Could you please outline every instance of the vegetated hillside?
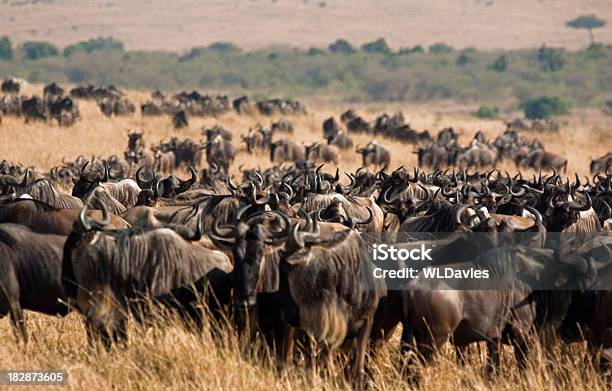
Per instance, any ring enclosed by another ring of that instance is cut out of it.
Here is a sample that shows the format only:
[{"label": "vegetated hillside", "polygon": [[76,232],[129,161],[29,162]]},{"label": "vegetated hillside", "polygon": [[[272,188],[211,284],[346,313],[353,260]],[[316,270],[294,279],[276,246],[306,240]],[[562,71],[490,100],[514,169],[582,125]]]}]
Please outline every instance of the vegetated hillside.
[{"label": "vegetated hillside", "polygon": [[232,41],[242,47],[251,49],[279,45],[289,45],[304,48],[324,45],[341,36],[359,44],[383,36],[395,47],[427,45],[437,42],[445,42],[456,47],[499,48],[509,49],[536,47],[544,44],[576,49],[584,46],[588,40],[586,33],[565,27],[565,22],[580,15],[592,13],[609,20],[608,26],[596,31],[595,36],[601,42],[612,42],[612,3],[608,0],[440,0],[433,1],[413,0],[386,0],[382,1],[360,0],[181,0],[167,1],[133,0],[129,1],[107,0],[88,1],[72,0],[29,1],[25,0],[2,0],[0,4],[0,23],[3,33],[15,38],[19,42],[27,40],[47,40],[61,46],[77,41],[98,36],[113,36],[123,41],[129,49],[186,50],[193,46],[206,45],[216,41]]},{"label": "vegetated hillside", "polygon": [[[110,84],[132,89],[153,90],[204,89],[243,94],[281,95],[296,98],[308,96],[327,96],[355,102],[388,101],[424,102],[445,100],[496,105],[513,111],[523,100],[545,95],[558,96],[569,101],[575,106],[593,106],[602,107],[612,89],[612,47],[600,45],[574,52],[548,48],[528,50],[500,51],[455,50],[445,44],[402,51],[389,51],[383,44],[380,53],[369,53],[354,47],[352,53],[342,53],[325,50],[309,51],[283,48],[242,51],[228,44],[218,44],[210,48],[197,48],[183,54],[154,51],[125,51],[121,48],[91,51],[77,50],[30,60],[17,47],[12,61],[0,61],[0,77],[17,76],[36,83],[48,82]],[[37,56],[46,55],[42,47]],[[105,41],[109,45],[121,43]]]}]

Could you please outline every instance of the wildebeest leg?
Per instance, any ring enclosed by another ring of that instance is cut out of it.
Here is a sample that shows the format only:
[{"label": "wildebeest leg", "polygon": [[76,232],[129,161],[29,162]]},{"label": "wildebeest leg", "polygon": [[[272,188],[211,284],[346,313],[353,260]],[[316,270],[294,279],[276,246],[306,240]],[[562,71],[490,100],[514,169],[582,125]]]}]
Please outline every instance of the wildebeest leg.
[{"label": "wildebeest leg", "polygon": [[468,347],[469,346],[466,345],[462,346],[455,346],[455,350],[457,363],[461,366],[465,366],[466,364],[466,360],[468,352]]},{"label": "wildebeest leg", "polygon": [[353,378],[358,389],[364,389],[365,385],[365,363],[373,321],[373,316],[369,316],[359,331],[356,342],[356,358],[353,364]]},{"label": "wildebeest leg", "polygon": [[282,366],[285,366],[289,364],[293,358],[293,354],[295,337],[295,328],[291,326],[286,326],[283,334],[282,345],[280,350],[281,354],[279,358]]},{"label": "wildebeest leg", "polygon": [[19,301],[14,298],[10,300],[10,317],[13,328],[14,333],[17,340],[21,339],[26,345],[28,341],[28,337],[25,324],[25,320],[23,315],[23,311],[20,305]]},{"label": "wildebeest leg", "polygon": [[514,335],[512,340],[512,344],[514,348],[514,353],[517,364],[520,370],[525,369],[527,357],[529,349],[528,342],[523,333],[519,332]]},{"label": "wildebeest leg", "polygon": [[499,341],[496,340],[487,342],[488,352],[487,362],[487,366],[486,371],[489,376],[497,374],[499,371],[501,363],[500,358],[500,346]]},{"label": "wildebeest leg", "polygon": [[610,328],[604,331],[601,339],[602,347],[600,355],[599,370],[608,380],[612,380],[612,328]]}]

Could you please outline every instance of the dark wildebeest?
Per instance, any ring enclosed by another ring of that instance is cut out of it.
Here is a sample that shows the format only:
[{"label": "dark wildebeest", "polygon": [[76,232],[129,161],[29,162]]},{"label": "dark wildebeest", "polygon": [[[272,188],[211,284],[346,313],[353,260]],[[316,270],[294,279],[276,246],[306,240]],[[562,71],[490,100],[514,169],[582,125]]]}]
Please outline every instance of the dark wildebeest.
[{"label": "dark wildebeest", "polygon": [[187,114],[184,110],[180,110],[180,111],[173,115],[172,119],[173,127],[176,129],[180,129],[188,127],[189,123],[188,122],[188,118]]},{"label": "dark wildebeest", "polygon": [[313,222],[310,218],[306,221],[307,232],[303,232],[300,221],[294,225],[286,215],[279,213],[281,230],[274,230],[262,223],[271,217],[267,212],[243,219],[239,219],[236,227],[227,232],[221,233],[217,220],[213,225],[213,233],[221,239],[233,244],[234,270],[233,274],[235,287],[234,302],[239,327],[244,330],[250,316],[256,316],[253,321],[276,324],[279,329],[277,352],[284,362],[292,359],[295,328],[303,330],[324,346],[327,360],[331,360],[331,354],[342,345],[354,348],[352,379],[359,387],[363,387],[365,361],[374,314],[380,298],[386,293],[384,287],[367,286],[364,277],[371,274],[364,243],[359,233],[338,224]]},{"label": "dark wildebeest", "polygon": [[568,160],[562,156],[546,151],[542,149],[537,149],[532,151],[525,157],[517,162],[517,166],[523,166],[532,167],[538,169],[553,169],[564,172],[566,171],[567,167]]},{"label": "dark wildebeest", "polygon": [[238,114],[241,114],[252,115],[254,112],[253,106],[251,105],[249,100],[247,96],[243,96],[236,99],[232,102],[232,104],[235,110]]},{"label": "dark wildebeest", "polygon": [[344,150],[348,149],[352,149],[354,144],[352,138],[344,131],[341,130],[336,133],[331,135],[332,136],[327,137],[327,142],[329,145],[333,145],[339,148]]},{"label": "dark wildebeest", "polygon": [[49,106],[49,113],[51,117],[57,120],[59,125],[63,127],[69,126],[73,125],[75,121],[79,118],[79,110],[77,105],[74,99],[70,97],[63,97],[65,98],[58,99],[52,102]]},{"label": "dark wildebeest", "polygon": [[215,164],[220,167],[225,174],[229,173],[229,168],[235,159],[236,149],[231,142],[225,139],[220,133],[215,136],[208,139],[206,146],[206,157],[209,165]]},{"label": "dark wildebeest", "polygon": [[28,99],[23,99],[21,103],[21,112],[25,119],[25,123],[29,123],[33,121],[38,121],[47,122],[47,115],[44,102],[39,96],[33,96]]},{"label": "dark wildebeest", "polygon": [[318,143],[313,143],[315,144],[305,146],[305,154],[307,160],[311,160],[317,162],[331,162],[338,165],[339,157],[339,150],[336,146]]},{"label": "dark wildebeest", "polygon": [[273,162],[299,161],[305,159],[305,149],[304,147],[293,142],[288,140],[278,140],[272,144],[270,148],[270,160]]},{"label": "dark wildebeest", "polygon": [[375,141],[371,141],[366,147],[355,150],[362,155],[363,166],[366,167],[370,165],[387,166],[389,165],[391,156],[389,151],[384,147]]},{"label": "dark wildebeest", "polygon": [[[7,223],[16,224],[28,227],[35,232],[42,234],[50,234],[66,236],[70,234],[74,223],[77,219],[80,211],[79,209],[63,209],[55,208],[40,201],[27,199],[18,199],[0,205],[0,223]],[[126,221],[115,215],[111,215],[108,229],[124,229],[130,226]],[[100,210],[88,210],[87,215],[94,218],[102,218]]]},{"label": "dark wildebeest", "polygon": [[0,318],[9,313],[14,332],[17,338],[27,342],[27,334],[25,320],[23,314],[24,309],[40,312],[49,315],[65,316],[68,312],[68,308],[59,301],[65,301],[61,280],[62,258],[65,236],[38,234],[23,226],[10,224],[0,224],[0,290]]},{"label": "dark wildebeest", "polygon": [[591,160],[590,169],[592,174],[595,174],[599,172],[607,172],[612,171],[612,152],[611,152],[595,160]]},{"label": "dark wildebeest", "polygon": [[[161,300],[200,325],[202,313],[197,307],[197,297],[191,289],[204,290],[210,287],[214,293],[207,296],[210,307],[214,309],[228,299],[228,274],[232,268],[229,258],[221,252],[207,249],[189,242],[201,240],[200,224],[195,233],[185,227],[110,231],[104,230],[110,219],[105,209],[104,220],[100,221],[87,217],[84,209],[65,244],[62,268],[62,280],[68,301],[84,316],[89,338],[100,338],[107,348],[115,341],[127,339],[127,313],[133,310],[138,319],[145,315],[149,299],[156,303]],[[173,296],[176,291],[190,294]]]},{"label": "dark wildebeest", "polygon": [[0,87],[0,88],[3,93],[17,95],[19,94],[21,87],[21,81],[17,79],[11,78],[7,78],[9,79],[4,79]]},{"label": "dark wildebeest", "polygon": [[271,124],[271,131],[274,133],[293,133],[294,129],[293,124],[288,120],[284,118],[280,120]]}]

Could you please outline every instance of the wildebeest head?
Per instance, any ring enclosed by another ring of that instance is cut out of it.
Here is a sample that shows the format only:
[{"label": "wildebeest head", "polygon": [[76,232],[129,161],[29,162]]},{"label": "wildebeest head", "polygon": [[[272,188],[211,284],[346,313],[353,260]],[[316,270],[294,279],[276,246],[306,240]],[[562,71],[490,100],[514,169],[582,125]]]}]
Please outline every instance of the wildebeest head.
[{"label": "wildebeest head", "polygon": [[567,227],[577,222],[579,217],[579,213],[590,210],[592,206],[592,200],[588,193],[583,193],[581,202],[577,202],[568,194],[553,194],[548,200],[548,208],[544,214],[545,224],[548,231],[555,232],[561,232]]},{"label": "wildebeest head", "polygon": [[233,251],[234,267],[233,273],[235,288],[234,304],[236,308],[238,325],[244,327],[247,314],[251,314],[256,302],[258,293],[271,292],[278,290],[278,258],[279,248],[283,239],[288,237],[291,225],[288,217],[282,213],[276,212],[260,212],[249,217],[245,214],[251,205],[246,205],[239,210],[236,216],[236,225],[220,227],[218,218],[213,221],[212,230],[214,240],[224,245],[230,245]]},{"label": "wildebeest head", "polygon": [[74,186],[72,192],[72,196],[77,197],[83,199],[95,189],[102,182],[108,181],[109,177],[109,172],[110,170],[107,164],[105,162],[103,172],[99,172],[91,170],[85,172],[85,169],[90,162],[86,162],[81,169],[81,171],[79,179],[74,181]]},{"label": "wildebeest head", "polygon": [[0,175],[0,188],[3,194],[10,194],[16,198],[18,198],[28,193],[30,187],[34,182],[30,180],[31,176],[31,169],[27,168],[23,178],[20,183],[13,175]]},{"label": "wildebeest head", "polygon": [[197,174],[194,168],[187,163],[186,166],[191,174],[191,178],[187,180],[182,180],[174,175],[172,175],[162,180],[157,183],[157,190],[160,196],[167,198],[171,198],[190,189],[192,185],[196,184],[197,178]]}]

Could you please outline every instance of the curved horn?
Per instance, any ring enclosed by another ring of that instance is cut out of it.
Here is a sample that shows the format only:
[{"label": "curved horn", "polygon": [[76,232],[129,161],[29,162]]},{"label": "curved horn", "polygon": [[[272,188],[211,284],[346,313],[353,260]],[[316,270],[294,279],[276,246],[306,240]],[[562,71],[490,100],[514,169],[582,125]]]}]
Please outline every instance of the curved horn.
[{"label": "curved horn", "polygon": [[373,213],[372,209],[366,206],[369,215],[367,219],[359,221],[360,220],[353,220],[353,218],[349,217],[348,220],[349,227],[353,229],[355,226],[360,225],[367,225],[371,223],[373,219]]},{"label": "curved horn", "polygon": [[464,225],[464,224],[461,220],[461,216],[464,212],[469,206],[468,204],[462,204],[457,210],[455,216],[455,222],[459,225]]},{"label": "curved horn", "polygon": [[86,216],[87,204],[88,203],[85,203],[79,214],[79,220],[78,218],[79,223],[83,229],[85,231],[89,231],[91,230],[91,226],[89,223],[88,217]]},{"label": "curved horn", "polygon": [[584,204],[580,204],[573,201],[568,201],[567,204],[568,208],[575,211],[583,212],[589,210],[592,206],[592,201],[590,196],[588,193],[584,193],[585,198],[586,196],[586,201]]},{"label": "curved horn", "polygon": [[536,226],[542,225],[543,221],[541,213],[536,209],[530,206],[526,206],[525,209],[533,215],[535,216],[535,217],[534,221]]}]

